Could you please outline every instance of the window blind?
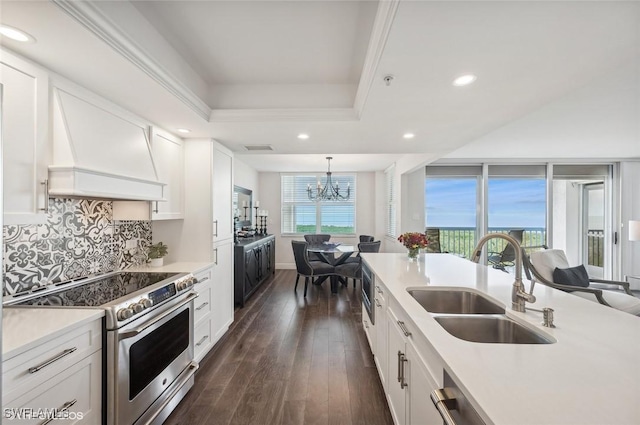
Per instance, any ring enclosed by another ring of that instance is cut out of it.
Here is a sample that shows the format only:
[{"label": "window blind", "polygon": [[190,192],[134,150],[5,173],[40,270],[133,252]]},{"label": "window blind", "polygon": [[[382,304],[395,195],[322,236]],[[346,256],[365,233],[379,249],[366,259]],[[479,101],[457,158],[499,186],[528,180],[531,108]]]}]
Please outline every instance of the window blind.
[{"label": "window blind", "polygon": [[317,184],[326,185],[326,174],[306,174],[302,175],[281,174],[281,200],[282,234],[291,234],[321,233],[338,234],[355,234],[356,218],[355,200],[356,196],[356,175],[332,174],[333,185],[338,184],[341,190],[346,194],[347,185],[351,190],[350,199],[345,201],[323,201],[317,202],[308,199],[308,189],[309,185],[315,191]]}]

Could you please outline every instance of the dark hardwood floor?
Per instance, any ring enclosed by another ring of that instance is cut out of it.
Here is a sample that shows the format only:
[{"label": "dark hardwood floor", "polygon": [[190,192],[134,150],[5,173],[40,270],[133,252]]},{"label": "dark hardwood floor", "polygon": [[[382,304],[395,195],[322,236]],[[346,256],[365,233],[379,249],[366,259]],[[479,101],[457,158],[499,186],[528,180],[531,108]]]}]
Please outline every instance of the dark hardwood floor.
[{"label": "dark hardwood floor", "polygon": [[201,363],[201,367],[196,376],[195,385],[165,423],[166,425],[187,424],[249,424],[253,425],[284,424],[331,424],[360,425],[393,424],[361,322],[360,286],[340,287],[338,294],[331,295],[329,281],[320,286],[310,286],[306,299],[302,297],[304,282],[302,277],[297,294],[293,291],[296,274],[294,270],[278,270],[272,280],[264,284],[242,309],[236,309],[234,322],[224,338]]}]

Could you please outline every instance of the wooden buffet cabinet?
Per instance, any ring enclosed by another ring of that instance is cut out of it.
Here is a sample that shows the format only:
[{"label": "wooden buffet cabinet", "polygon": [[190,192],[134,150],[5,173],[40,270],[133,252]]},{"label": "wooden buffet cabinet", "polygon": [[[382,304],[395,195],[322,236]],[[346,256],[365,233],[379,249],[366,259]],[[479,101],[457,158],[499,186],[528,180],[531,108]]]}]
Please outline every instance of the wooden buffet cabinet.
[{"label": "wooden buffet cabinet", "polygon": [[275,235],[267,235],[265,236],[258,236],[251,238],[242,238],[234,245],[234,296],[235,304],[239,305],[243,308],[246,301],[259,286],[275,274]]}]

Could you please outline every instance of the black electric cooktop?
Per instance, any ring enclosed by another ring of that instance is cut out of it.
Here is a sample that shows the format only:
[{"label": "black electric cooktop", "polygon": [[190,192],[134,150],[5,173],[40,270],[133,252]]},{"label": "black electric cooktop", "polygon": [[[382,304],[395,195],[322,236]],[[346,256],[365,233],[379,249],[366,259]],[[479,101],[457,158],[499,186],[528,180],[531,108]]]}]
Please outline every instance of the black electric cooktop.
[{"label": "black electric cooktop", "polygon": [[12,305],[55,306],[98,307],[116,300],[127,295],[176,275],[177,273],[119,272],[78,285],[65,289],[44,295],[40,297],[32,298]]}]

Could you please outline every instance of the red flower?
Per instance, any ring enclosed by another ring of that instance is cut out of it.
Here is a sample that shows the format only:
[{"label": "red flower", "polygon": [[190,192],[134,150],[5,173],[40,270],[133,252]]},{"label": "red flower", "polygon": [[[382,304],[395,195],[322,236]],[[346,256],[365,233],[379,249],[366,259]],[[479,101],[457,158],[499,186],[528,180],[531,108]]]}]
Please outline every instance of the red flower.
[{"label": "red flower", "polygon": [[428,240],[426,234],[421,233],[417,232],[408,232],[403,234],[398,237],[398,241],[402,243],[406,248],[411,249],[419,249],[426,248],[428,244]]}]

